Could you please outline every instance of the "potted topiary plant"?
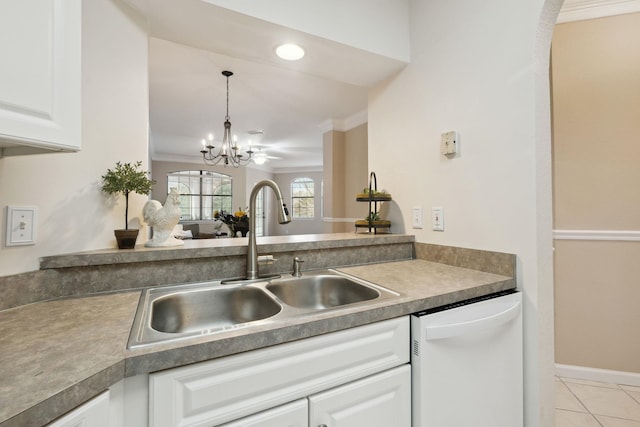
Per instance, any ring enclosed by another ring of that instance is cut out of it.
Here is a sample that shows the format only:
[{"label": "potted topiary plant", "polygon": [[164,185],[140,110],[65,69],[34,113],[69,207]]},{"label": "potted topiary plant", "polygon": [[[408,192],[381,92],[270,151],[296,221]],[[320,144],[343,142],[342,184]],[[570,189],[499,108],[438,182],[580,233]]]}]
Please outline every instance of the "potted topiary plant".
[{"label": "potted topiary plant", "polygon": [[134,192],[143,195],[149,193],[154,183],[148,176],[148,172],[141,170],[142,161],[139,161],[133,164],[117,162],[115,169],[108,169],[106,174],[102,176],[102,191],[110,195],[121,193],[125,196],[125,229],[114,230],[119,249],[134,249],[139,231],[138,229],[128,229],[129,193]]}]

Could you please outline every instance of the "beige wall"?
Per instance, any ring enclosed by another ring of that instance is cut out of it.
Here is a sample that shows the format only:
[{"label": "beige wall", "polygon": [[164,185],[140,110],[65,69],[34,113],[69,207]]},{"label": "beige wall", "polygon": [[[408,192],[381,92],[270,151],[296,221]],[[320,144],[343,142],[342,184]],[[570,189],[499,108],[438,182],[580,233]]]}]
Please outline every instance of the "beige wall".
[{"label": "beige wall", "polygon": [[[366,123],[345,132],[345,142],[344,153],[346,161],[344,176],[344,216],[347,218],[366,218],[368,207],[366,203],[357,203],[355,200],[355,195],[361,193],[364,188],[368,187],[368,180],[369,176],[368,165],[368,131]],[[353,221],[348,229],[353,230]],[[379,185],[378,189],[383,189]]]},{"label": "beige wall", "polygon": [[[557,25],[554,35],[552,52],[553,123],[554,133],[553,155],[554,193],[554,229],[559,230],[612,231],[624,230],[640,231],[640,166],[640,13]],[[578,240],[574,241],[555,240],[555,265],[556,363],[625,371],[640,372],[640,339],[636,330],[640,322],[640,289],[637,285],[639,276],[640,242]]]},{"label": "beige wall", "polygon": [[640,337],[638,333],[640,322],[640,287],[637,282],[640,275],[640,244],[633,242],[562,241],[555,241],[556,351],[557,363],[604,369],[640,373]]},{"label": "beige wall", "polygon": [[334,131],[330,131],[323,134],[323,178],[324,182],[323,203],[323,216],[325,220],[323,230],[327,233],[344,231],[345,224],[341,222],[344,217],[344,141],[345,137],[344,132]]},{"label": "beige wall", "polygon": [[367,205],[355,202],[355,196],[368,186],[368,127],[366,123],[344,132],[335,130],[327,132],[323,135],[324,206],[324,232],[340,232],[353,231],[355,219],[367,217]]}]

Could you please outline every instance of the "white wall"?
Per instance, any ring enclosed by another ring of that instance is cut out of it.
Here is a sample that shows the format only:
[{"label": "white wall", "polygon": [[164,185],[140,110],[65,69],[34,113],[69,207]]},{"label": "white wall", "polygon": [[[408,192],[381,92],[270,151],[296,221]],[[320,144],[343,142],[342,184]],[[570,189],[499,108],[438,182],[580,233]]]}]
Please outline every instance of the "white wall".
[{"label": "white wall", "polygon": [[[518,285],[524,291],[525,347],[525,408],[526,426],[553,426],[553,300],[551,248],[551,193],[548,70],[549,42],[553,26],[544,25],[539,33],[543,0],[524,2],[496,0],[490,2],[433,0],[427,1],[413,0],[411,4],[412,63],[397,76],[371,90],[369,98],[369,165],[393,196],[397,208],[390,213],[393,224],[411,224],[411,207],[423,206],[428,225],[432,206],[444,207],[445,232],[405,229],[422,242],[514,253],[518,255]],[[460,131],[460,155],[449,160],[439,154],[440,133],[451,130]],[[560,1],[549,1],[548,9],[554,9],[544,21],[554,21]]]},{"label": "white wall", "polygon": [[403,61],[409,61],[409,0],[352,0],[348,1],[338,0],[272,0],[268,1],[236,0],[205,0],[209,3],[324,38]]},{"label": "white wall", "polygon": [[[140,160],[148,167],[147,125],[148,121],[147,68],[147,38],[143,20],[139,19],[117,0],[94,0],[83,3],[82,75],[82,152],[76,153],[0,158],[0,206],[3,210],[2,246],[0,246],[0,277],[39,269],[39,257],[116,246],[112,230],[124,227],[124,198],[113,202],[101,193],[99,186],[102,174],[115,165],[116,161],[133,162]],[[4,247],[4,229],[7,205],[34,205],[38,207],[37,242],[35,246]],[[130,198],[130,226],[137,226],[132,219],[138,216],[147,197],[134,194]],[[139,238],[139,242],[147,240],[144,231]]]}]

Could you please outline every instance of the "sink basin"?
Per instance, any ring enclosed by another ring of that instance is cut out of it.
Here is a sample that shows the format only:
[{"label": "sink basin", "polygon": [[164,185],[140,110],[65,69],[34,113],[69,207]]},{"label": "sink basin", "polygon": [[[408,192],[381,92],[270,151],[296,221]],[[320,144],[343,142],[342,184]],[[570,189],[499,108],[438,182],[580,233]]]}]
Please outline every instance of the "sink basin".
[{"label": "sink basin", "polygon": [[319,310],[375,299],[380,296],[380,292],[374,288],[360,284],[343,276],[329,275],[315,275],[296,278],[281,279],[272,281],[266,288],[287,305],[295,307]]},{"label": "sink basin", "polygon": [[151,326],[155,331],[170,333],[181,333],[211,329],[218,329],[271,317],[281,311],[281,306],[260,289],[245,287],[226,288],[192,290],[187,292],[178,292],[153,300],[151,307]]},{"label": "sink basin", "polygon": [[220,281],[195,283],[148,288],[142,292],[129,339],[128,349],[159,343],[166,343],[194,337],[232,331],[301,317],[324,310],[339,310],[349,307],[359,307],[398,297],[398,293],[333,270],[322,270],[314,272],[305,272],[302,277],[275,278],[255,280],[232,284],[224,284]]}]

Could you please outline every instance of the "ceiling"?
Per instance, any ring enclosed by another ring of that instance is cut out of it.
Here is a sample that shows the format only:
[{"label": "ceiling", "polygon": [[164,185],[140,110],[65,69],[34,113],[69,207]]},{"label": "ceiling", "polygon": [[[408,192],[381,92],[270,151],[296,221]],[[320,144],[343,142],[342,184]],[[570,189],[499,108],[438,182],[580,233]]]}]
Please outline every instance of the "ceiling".
[{"label": "ceiling", "polygon": [[[259,148],[272,158],[262,167],[277,172],[305,169],[320,169],[322,165],[322,133],[329,128],[344,130],[366,121],[368,88],[400,71],[407,63],[369,52],[244,15],[197,0],[125,0],[146,16],[150,35],[149,52],[149,80],[151,155],[153,160],[200,161],[201,139],[212,132],[218,141],[222,135],[226,104],[226,78],[220,73],[227,69],[235,74],[229,78],[229,113],[233,133],[237,135],[241,146],[247,146],[250,131],[263,130],[262,140],[253,140],[254,148]],[[293,41],[305,46],[306,56],[296,63],[282,60],[275,55],[275,48],[279,43]]]}]

